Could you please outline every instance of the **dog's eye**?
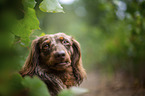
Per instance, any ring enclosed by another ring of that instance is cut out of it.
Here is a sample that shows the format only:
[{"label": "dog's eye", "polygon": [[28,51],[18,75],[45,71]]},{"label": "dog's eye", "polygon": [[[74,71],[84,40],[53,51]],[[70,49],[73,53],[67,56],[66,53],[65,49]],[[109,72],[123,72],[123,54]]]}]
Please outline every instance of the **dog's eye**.
[{"label": "dog's eye", "polygon": [[68,41],[64,40],[61,42],[65,45],[70,45],[70,43]]},{"label": "dog's eye", "polygon": [[51,46],[49,44],[45,44],[43,47],[43,49],[47,49]]}]

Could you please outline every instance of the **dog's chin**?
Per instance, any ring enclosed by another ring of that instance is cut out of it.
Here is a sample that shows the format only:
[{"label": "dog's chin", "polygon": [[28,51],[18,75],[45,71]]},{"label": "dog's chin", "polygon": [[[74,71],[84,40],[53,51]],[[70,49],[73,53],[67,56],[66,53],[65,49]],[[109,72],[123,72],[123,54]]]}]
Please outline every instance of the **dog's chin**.
[{"label": "dog's chin", "polygon": [[71,64],[70,62],[60,62],[58,63],[54,63],[54,65],[50,68],[57,70],[64,70],[68,68]]}]

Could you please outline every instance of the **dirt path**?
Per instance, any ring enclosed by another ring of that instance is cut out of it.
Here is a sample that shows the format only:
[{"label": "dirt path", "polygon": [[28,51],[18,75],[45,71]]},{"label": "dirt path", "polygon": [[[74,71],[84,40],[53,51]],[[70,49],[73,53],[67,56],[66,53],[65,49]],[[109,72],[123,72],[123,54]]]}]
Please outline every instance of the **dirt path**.
[{"label": "dirt path", "polygon": [[98,85],[99,81],[98,82],[99,78],[98,80],[98,74],[95,72],[91,72],[87,74],[87,79],[84,80],[80,87],[86,88],[90,91],[88,93],[83,95],[84,96],[96,96],[97,92],[97,87],[99,84]]},{"label": "dirt path", "polygon": [[87,79],[85,80],[84,81],[81,85],[80,87],[86,88],[90,91],[87,93],[80,96],[145,96],[145,90],[139,90],[141,89],[134,90],[129,86],[128,85],[130,84],[128,84],[124,82],[123,83],[122,76],[123,75],[118,74],[120,75],[116,75],[118,76],[114,78],[113,77],[111,78],[107,76],[103,76],[101,75],[97,72],[91,72],[87,74]]}]

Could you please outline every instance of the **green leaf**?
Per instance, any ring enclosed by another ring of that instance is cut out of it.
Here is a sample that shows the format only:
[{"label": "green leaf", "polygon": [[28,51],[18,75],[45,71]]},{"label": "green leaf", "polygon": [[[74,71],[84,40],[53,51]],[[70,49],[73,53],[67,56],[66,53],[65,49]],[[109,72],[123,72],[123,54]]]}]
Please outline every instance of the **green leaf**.
[{"label": "green leaf", "polygon": [[30,40],[29,37],[32,31],[36,29],[39,29],[39,20],[38,20],[34,9],[33,9],[36,3],[35,0],[23,0],[23,2],[22,2],[24,7],[24,11],[25,15],[24,13],[24,18],[19,20],[14,20],[16,21],[13,25],[12,29],[11,29],[13,34],[20,37],[21,43],[23,46],[28,46]]},{"label": "green leaf", "polygon": [[62,90],[58,96],[74,96],[83,94],[88,92],[88,89],[76,87],[72,87],[69,89]]},{"label": "green leaf", "polygon": [[28,46],[30,40],[29,39],[30,33],[31,35],[32,30],[37,29],[39,29],[39,22],[36,16],[35,11],[33,8],[28,8],[25,14],[25,16],[22,20],[18,20],[15,26],[13,27],[12,32],[17,36],[21,37],[21,41],[23,44],[21,45]]},{"label": "green leaf", "polygon": [[23,79],[20,74],[16,73],[14,74],[13,75],[10,81],[11,84],[10,84],[13,90],[17,90],[23,88],[22,84],[21,83],[22,79]]},{"label": "green leaf", "polygon": [[43,33],[42,32],[40,36],[42,36],[46,35],[44,32]]},{"label": "green leaf", "polygon": [[58,96],[74,96],[74,95],[71,91],[71,90],[64,89],[66,90],[62,90],[59,94]]},{"label": "green leaf", "polygon": [[34,8],[36,3],[35,0],[23,0],[23,4],[25,8],[30,7],[30,8]]},{"label": "green leaf", "polygon": [[9,34],[8,37],[9,42],[10,46],[14,43],[15,36],[11,33],[7,33]]},{"label": "green leaf", "polygon": [[72,93],[74,93],[76,95],[80,95],[88,92],[88,89],[76,87],[71,87],[70,89]]},{"label": "green leaf", "polygon": [[46,85],[45,85],[43,81],[42,81],[37,77],[35,77],[31,78],[27,76],[27,78],[26,76],[22,82],[22,83],[27,89],[28,87],[30,91],[28,92],[30,92],[29,95],[32,96],[50,96]]},{"label": "green leaf", "polygon": [[63,8],[59,3],[57,0],[44,0],[40,3],[39,7],[41,11],[46,12],[56,13],[60,12],[64,12],[63,9]]}]

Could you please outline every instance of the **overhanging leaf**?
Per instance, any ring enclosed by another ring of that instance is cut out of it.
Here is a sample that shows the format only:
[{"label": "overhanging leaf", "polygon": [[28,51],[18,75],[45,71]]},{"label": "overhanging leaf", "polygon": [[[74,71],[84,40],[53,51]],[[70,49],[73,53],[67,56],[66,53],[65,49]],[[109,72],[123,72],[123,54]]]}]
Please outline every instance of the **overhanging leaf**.
[{"label": "overhanging leaf", "polygon": [[13,26],[12,32],[17,36],[21,37],[21,40],[23,44],[21,45],[28,46],[30,40],[29,39],[30,33],[31,35],[32,30],[37,29],[39,29],[39,22],[36,16],[35,11],[33,8],[28,8],[23,19],[22,20],[18,20],[15,26],[14,28]]},{"label": "overhanging leaf", "polygon": [[36,29],[39,29],[39,20],[38,20],[34,9],[33,9],[36,3],[35,0],[23,0],[23,2],[22,2],[24,7],[24,11],[25,15],[24,13],[24,18],[19,20],[15,20],[15,24],[14,22],[12,29],[11,30],[13,34],[19,37],[20,37],[21,43],[23,46],[28,46],[30,40],[29,37],[32,31]]},{"label": "overhanging leaf", "polygon": [[64,12],[63,9],[63,8],[59,3],[57,0],[44,0],[40,3],[39,7],[41,11],[46,12],[56,13],[60,12]]}]

